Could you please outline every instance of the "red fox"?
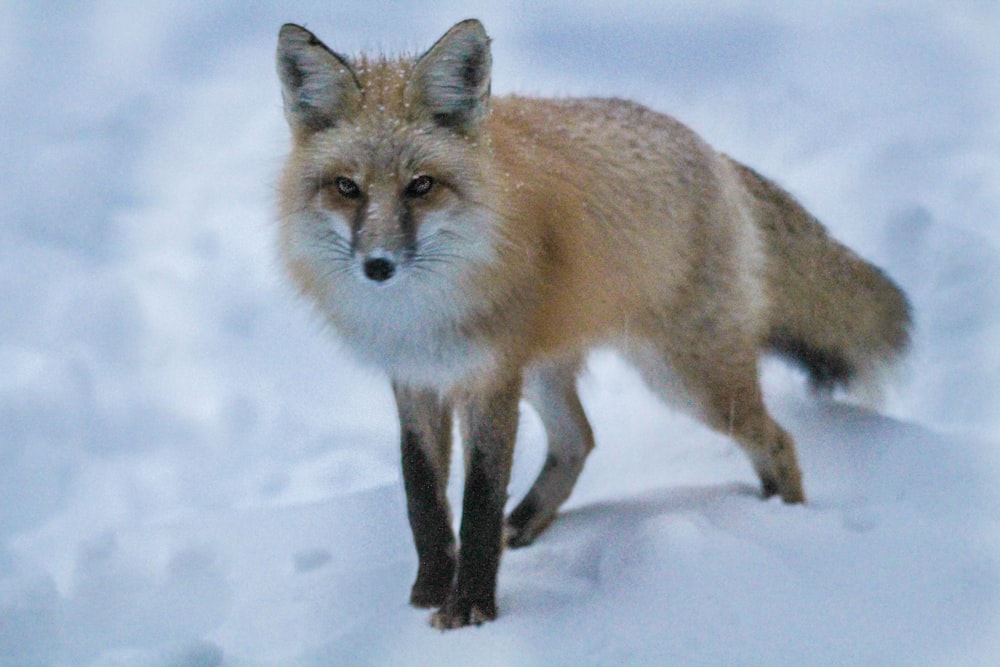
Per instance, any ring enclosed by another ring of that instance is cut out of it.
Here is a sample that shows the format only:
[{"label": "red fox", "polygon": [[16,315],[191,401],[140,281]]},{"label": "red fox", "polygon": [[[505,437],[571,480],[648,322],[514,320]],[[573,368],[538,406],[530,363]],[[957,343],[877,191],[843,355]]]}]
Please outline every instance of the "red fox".
[{"label": "red fox", "polygon": [[[757,363],[761,352],[775,352],[804,366],[816,388],[849,387],[895,361],[909,345],[910,309],[906,296],[882,272],[830,237],[823,226],[778,185],[714,149],[672,117],[621,99],[542,99],[490,96],[491,43],[479,21],[469,19],[453,27],[420,58],[341,57],[299,25],[281,28],[276,63],[293,144],[279,188],[280,252],[292,278],[351,350],[389,375],[397,404],[407,507],[419,564],[410,599],[414,606],[437,608],[430,622],[443,630],[495,619],[496,578],[503,546],[527,546],[546,528],[570,493],[595,440],[576,391],[576,377],[592,347],[612,347],[634,363],[650,387],[741,444],[760,478],[763,494],[799,504],[805,497],[793,439],[770,417],[761,396]],[[548,457],[534,485],[505,520],[504,511],[521,399],[535,407],[547,432]],[[445,493],[455,415],[465,447],[465,483],[458,540]]]}]

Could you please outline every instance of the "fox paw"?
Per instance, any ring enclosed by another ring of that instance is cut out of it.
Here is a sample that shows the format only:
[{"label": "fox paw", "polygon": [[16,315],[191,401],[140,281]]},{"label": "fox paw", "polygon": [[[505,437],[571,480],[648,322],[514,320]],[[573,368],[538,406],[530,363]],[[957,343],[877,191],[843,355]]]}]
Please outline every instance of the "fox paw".
[{"label": "fox paw", "polygon": [[422,608],[437,608],[443,605],[447,600],[452,588],[452,579],[455,566],[452,558],[445,558],[441,559],[426,559],[422,561],[411,589],[410,604],[415,607]]},{"label": "fox paw", "polygon": [[443,571],[431,572],[431,575],[422,570],[411,588],[410,603],[413,607],[423,608],[434,608],[441,607],[447,600],[452,587],[450,568]]},{"label": "fox paw", "polygon": [[410,603],[411,605],[418,608],[432,608],[439,607],[446,601],[450,586],[450,584],[440,585],[435,585],[423,584],[416,582],[411,590]]},{"label": "fox paw", "polygon": [[768,499],[777,495],[787,504],[800,504],[806,502],[805,495],[800,481],[796,480],[788,481],[782,481],[777,478],[768,476],[761,476],[761,485],[763,498]]},{"label": "fox paw", "polygon": [[536,504],[529,498],[522,502],[510,515],[505,522],[504,531],[504,540],[506,545],[511,548],[520,548],[532,544],[537,537],[549,527],[556,517],[555,510],[548,513],[540,512]]},{"label": "fox paw", "polygon": [[432,615],[430,621],[431,625],[440,630],[456,629],[470,625],[481,625],[486,622],[494,620],[498,614],[494,600],[476,602],[455,596],[448,599],[438,612]]}]

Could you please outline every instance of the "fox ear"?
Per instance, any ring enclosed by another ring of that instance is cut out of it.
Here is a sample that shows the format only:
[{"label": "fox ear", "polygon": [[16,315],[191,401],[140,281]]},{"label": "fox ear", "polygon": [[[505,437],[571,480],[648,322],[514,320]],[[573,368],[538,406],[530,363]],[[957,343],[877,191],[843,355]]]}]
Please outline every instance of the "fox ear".
[{"label": "fox ear", "polygon": [[327,47],[308,30],[293,24],[286,24],[280,29],[277,53],[277,68],[282,87],[285,116],[292,130],[298,134],[315,132],[334,126],[339,121],[350,116],[358,109],[361,99],[361,88],[353,71],[345,60]]},{"label": "fox ear", "polygon": [[454,25],[428,52],[419,58],[406,88],[406,99],[415,115],[427,114],[439,126],[462,131],[470,131],[488,115],[489,107],[491,64],[490,41],[481,23],[473,18]]}]

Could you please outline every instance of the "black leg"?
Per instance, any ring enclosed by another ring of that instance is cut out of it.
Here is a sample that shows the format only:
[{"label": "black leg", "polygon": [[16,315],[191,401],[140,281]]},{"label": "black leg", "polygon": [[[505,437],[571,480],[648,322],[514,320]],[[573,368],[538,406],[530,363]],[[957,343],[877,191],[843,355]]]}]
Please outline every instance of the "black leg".
[{"label": "black leg", "polygon": [[418,574],[412,588],[410,602],[416,607],[437,607],[444,603],[452,586],[455,567],[455,538],[451,526],[451,516],[445,492],[447,482],[451,439],[451,408],[440,400],[436,392],[394,387],[400,417],[402,466],[409,520],[419,561]]},{"label": "black leg", "polygon": [[517,426],[520,385],[519,379],[485,397],[471,401],[461,416],[466,445],[466,472],[457,574],[455,584],[444,605],[432,619],[432,624],[441,629],[455,628],[471,624],[479,624],[495,618],[497,612],[495,598],[497,575],[502,548],[504,508]]}]

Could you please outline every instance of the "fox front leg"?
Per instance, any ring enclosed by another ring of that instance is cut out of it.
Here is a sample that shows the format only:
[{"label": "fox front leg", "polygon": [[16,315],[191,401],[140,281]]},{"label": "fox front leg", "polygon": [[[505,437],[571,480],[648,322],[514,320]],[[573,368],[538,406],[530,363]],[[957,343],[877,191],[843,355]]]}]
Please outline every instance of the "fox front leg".
[{"label": "fox front leg", "polygon": [[503,542],[504,510],[518,420],[518,405],[522,383],[517,379],[496,390],[472,398],[459,410],[465,448],[466,472],[456,580],[442,608],[432,616],[431,625],[442,630],[482,623],[496,618],[496,582]]},{"label": "fox front leg", "polygon": [[410,601],[413,606],[428,608],[443,605],[451,589],[455,566],[455,538],[451,526],[451,514],[446,495],[451,446],[451,406],[440,398],[435,390],[409,388],[394,384],[393,388],[399,413],[403,478],[407,500],[408,516],[419,561],[418,574],[412,588]]}]

